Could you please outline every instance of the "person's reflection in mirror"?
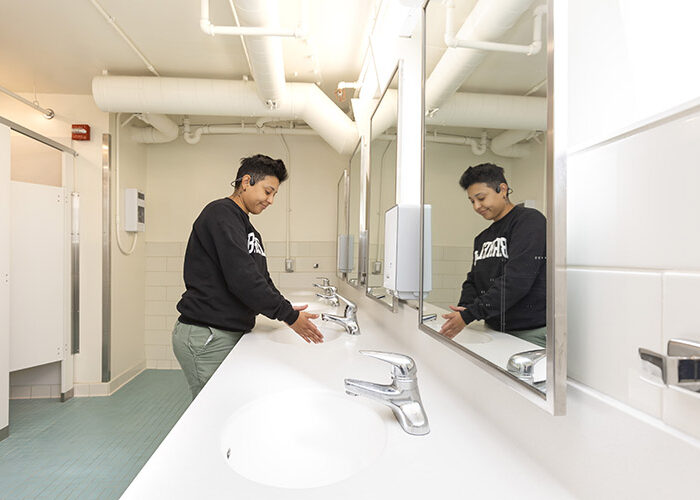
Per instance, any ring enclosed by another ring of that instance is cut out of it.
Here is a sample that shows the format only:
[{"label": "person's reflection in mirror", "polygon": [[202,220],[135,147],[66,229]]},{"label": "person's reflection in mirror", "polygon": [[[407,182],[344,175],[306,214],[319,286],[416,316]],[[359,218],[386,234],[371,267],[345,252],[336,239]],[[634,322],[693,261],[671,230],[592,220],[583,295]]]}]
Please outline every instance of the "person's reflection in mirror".
[{"label": "person's reflection in mirror", "polygon": [[509,200],[510,189],[505,178],[503,169],[495,164],[485,163],[467,169],[458,182],[466,192],[474,210],[485,219],[494,222],[475,238],[472,266],[463,284],[458,306],[450,306],[453,312],[443,315],[446,320],[439,333],[452,339],[468,324],[476,320],[483,320],[492,329],[520,337],[541,347],[545,347],[546,333],[546,219],[538,210],[515,205]]}]

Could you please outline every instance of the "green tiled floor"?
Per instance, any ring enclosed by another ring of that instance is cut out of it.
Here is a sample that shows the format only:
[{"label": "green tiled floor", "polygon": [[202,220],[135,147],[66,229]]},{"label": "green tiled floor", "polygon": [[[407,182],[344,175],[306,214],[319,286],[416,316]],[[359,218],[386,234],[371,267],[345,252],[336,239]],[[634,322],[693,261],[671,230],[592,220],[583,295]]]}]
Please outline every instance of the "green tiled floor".
[{"label": "green tiled floor", "polygon": [[110,397],[76,398],[62,404],[56,400],[10,400],[10,436],[0,443],[0,500],[46,498],[117,499],[123,492],[188,406],[192,398],[182,372],[178,370],[146,370]]}]

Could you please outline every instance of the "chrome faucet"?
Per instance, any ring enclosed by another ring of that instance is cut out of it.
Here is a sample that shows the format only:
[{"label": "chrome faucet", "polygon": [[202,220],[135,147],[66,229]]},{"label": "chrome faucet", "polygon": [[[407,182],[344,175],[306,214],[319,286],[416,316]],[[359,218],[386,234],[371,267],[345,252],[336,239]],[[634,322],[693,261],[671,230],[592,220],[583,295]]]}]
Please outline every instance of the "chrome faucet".
[{"label": "chrome faucet", "polygon": [[402,354],[378,351],[369,351],[361,350],[360,353],[389,363],[393,366],[392,373],[392,384],[385,385],[353,379],[345,379],[345,390],[347,394],[355,396],[364,396],[383,403],[390,407],[402,428],[408,433],[414,435],[424,435],[430,433],[429,425],[419,392],[417,382],[417,370],[414,360],[410,357]]},{"label": "chrome faucet", "polygon": [[320,298],[329,302],[332,306],[337,307],[339,303],[336,293],[337,293],[337,287],[330,285],[329,279],[324,277],[318,277],[322,282],[322,284],[314,283],[313,282],[313,286],[323,290],[323,293],[316,293],[316,296]]},{"label": "chrome faucet", "polygon": [[335,297],[346,304],[344,315],[341,316],[325,313],[320,314],[323,321],[328,321],[339,324],[344,327],[348,334],[353,335],[359,335],[360,332],[356,316],[357,306],[352,302],[336,293]]}]

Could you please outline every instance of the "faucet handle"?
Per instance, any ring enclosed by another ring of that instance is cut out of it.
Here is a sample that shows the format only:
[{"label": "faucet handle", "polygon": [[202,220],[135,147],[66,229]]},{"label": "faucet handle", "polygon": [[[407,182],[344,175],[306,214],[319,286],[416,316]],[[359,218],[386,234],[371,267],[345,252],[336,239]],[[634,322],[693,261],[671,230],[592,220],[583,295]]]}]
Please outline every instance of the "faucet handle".
[{"label": "faucet handle", "polygon": [[316,277],[316,279],[321,280],[322,284],[322,286],[327,287],[330,285],[330,281],[329,278],[325,277]]},{"label": "faucet handle", "polygon": [[417,370],[414,360],[409,356],[397,353],[367,350],[359,350],[361,354],[369,356],[384,361],[393,365],[393,372],[396,377],[407,378],[415,378]]}]

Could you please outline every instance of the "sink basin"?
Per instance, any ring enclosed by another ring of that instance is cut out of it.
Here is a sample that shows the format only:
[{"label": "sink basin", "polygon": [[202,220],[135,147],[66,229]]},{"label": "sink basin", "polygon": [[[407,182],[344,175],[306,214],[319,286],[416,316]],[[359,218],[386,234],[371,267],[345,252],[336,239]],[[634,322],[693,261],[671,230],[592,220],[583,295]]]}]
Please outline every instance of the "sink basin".
[{"label": "sink basin", "polygon": [[[319,344],[308,343],[304,340],[292,330],[289,328],[278,329],[264,333],[265,338],[274,342],[286,344],[307,345],[323,345]],[[314,321],[324,337],[324,344],[338,339],[345,335],[345,330],[338,325],[319,325],[320,321]]]},{"label": "sink basin", "polygon": [[309,389],[288,391],[257,399],[241,408],[229,418],[222,436],[222,454],[227,463],[235,472],[252,481],[274,487],[298,489],[320,487],[345,480],[373,463],[381,455],[386,443],[386,426],[381,416],[370,408],[342,393]]}]

